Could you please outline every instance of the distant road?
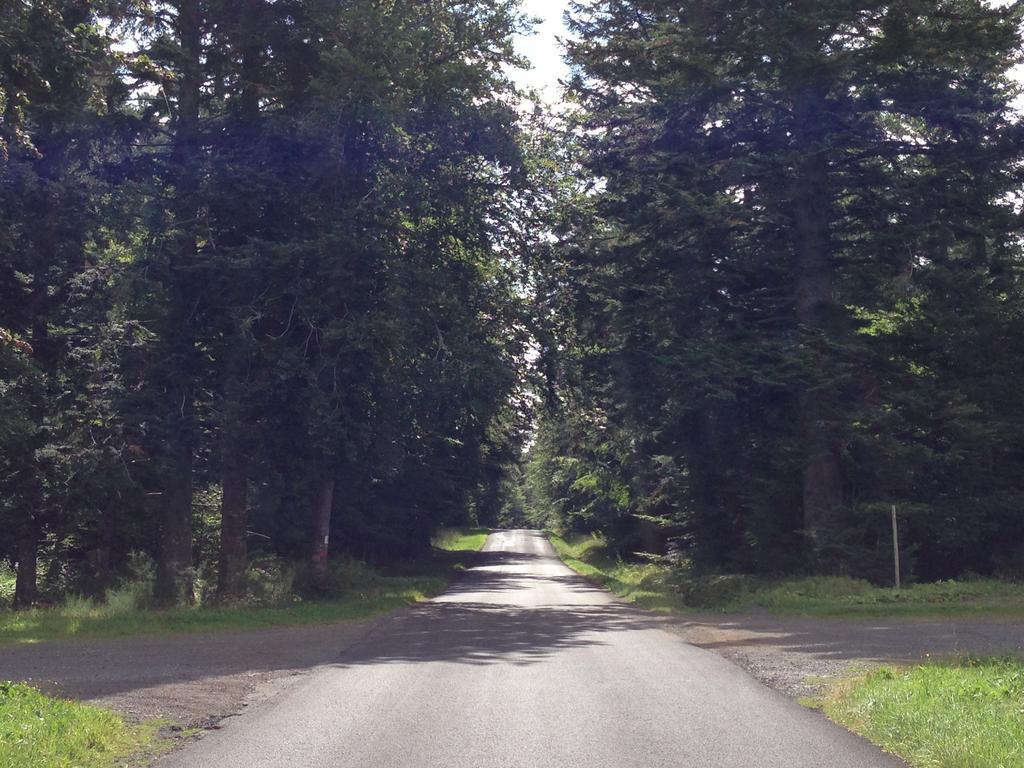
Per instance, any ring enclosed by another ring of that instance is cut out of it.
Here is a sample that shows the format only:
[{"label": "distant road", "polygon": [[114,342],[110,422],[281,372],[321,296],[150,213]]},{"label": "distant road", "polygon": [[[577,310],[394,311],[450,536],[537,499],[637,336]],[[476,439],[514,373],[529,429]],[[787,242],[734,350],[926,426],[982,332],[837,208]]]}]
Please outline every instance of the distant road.
[{"label": "distant road", "polygon": [[759,683],[728,661],[690,645],[658,627],[658,621],[625,605],[575,575],[558,560],[547,541],[537,531],[503,531],[491,535],[478,564],[444,595],[381,624],[371,635],[278,696],[264,702],[156,764],[164,768],[657,768],[894,768],[904,764]]}]

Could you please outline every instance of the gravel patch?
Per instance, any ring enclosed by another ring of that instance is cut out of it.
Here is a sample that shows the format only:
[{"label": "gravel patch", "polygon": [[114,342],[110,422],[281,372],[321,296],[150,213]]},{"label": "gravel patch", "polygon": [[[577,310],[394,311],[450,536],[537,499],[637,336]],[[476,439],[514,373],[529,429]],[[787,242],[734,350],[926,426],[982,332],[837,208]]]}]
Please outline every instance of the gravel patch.
[{"label": "gravel patch", "polygon": [[670,622],[668,628],[690,643],[714,651],[737,663],[762,682],[792,697],[815,696],[831,680],[888,663],[914,663],[929,659],[968,654],[983,655],[1024,654],[1024,620],[996,618],[944,619],[855,618],[851,619],[784,617],[753,615],[706,615],[681,617]]},{"label": "gravel patch", "polygon": [[391,619],[387,616],[326,625],[310,625],[245,632],[82,639],[35,644],[0,646],[0,680],[26,681],[47,692],[114,709],[136,720],[167,719],[181,728],[209,728],[224,718],[239,713],[245,706],[278,692],[292,681],[315,668],[334,663],[345,650],[361,640],[381,622]]}]

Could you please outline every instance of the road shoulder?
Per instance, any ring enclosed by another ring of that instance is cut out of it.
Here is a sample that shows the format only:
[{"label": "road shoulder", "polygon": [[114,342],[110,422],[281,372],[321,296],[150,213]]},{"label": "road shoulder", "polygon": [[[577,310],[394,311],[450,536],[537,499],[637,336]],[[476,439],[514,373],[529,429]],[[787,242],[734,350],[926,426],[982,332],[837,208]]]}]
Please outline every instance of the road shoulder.
[{"label": "road shoulder", "polygon": [[322,625],[307,625],[243,632],[88,639],[9,646],[0,649],[0,680],[27,682],[49,693],[112,709],[138,721],[157,719],[169,721],[182,730],[209,728],[255,702],[277,694],[289,683],[320,667],[334,663],[343,652],[367,636],[379,623],[390,620],[396,612],[376,617]]},{"label": "road shoulder", "polygon": [[832,681],[885,664],[910,664],[929,659],[971,654],[981,656],[1010,654],[1024,657],[1024,621],[1000,618],[942,619],[780,617],[768,615],[705,614],[669,617],[665,628],[692,644],[716,652],[736,663],[757,679],[776,690],[795,698],[816,696]]}]

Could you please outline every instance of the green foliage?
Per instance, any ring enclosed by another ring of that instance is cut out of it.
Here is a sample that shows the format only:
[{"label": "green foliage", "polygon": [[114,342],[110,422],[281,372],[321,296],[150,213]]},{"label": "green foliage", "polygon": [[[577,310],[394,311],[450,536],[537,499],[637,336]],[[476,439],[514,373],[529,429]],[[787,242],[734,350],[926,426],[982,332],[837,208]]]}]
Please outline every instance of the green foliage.
[{"label": "green foliage", "polygon": [[[317,590],[347,595],[371,580],[354,562],[420,558],[429,552],[431,534],[440,524],[494,524],[517,491],[510,481],[528,427],[529,276],[526,258],[545,235],[536,222],[537,180],[552,173],[517,104],[505,65],[514,61],[511,36],[525,25],[511,0],[283,5],[262,0],[238,3],[46,2],[6,4],[0,12],[0,433],[0,521],[11,534],[0,541],[0,556],[24,572],[22,606],[75,594],[84,615],[135,603],[279,603],[318,580]],[[312,556],[327,533],[338,560],[325,570],[297,563]],[[133,551],[155,560],[154,574],[125,586]],[[323,489],[337,488],[322,512]]]},{"label": "green foliage", "polygon": [[557,374],[526,463],[527,508],[533,520],[562,531],[605,531],[618,553],[642,550],[683,556],[696,573],[826,573],[885,581],[888,572],[890,507],[900,510],[907,571],[928,580],[1000,570],[1023,540],[1020,435],[1024,426],[1024,408],[1014,389],[1020,380],[1022,295],[1019,220],[1013,201],[1022,178],[1020,121],[1011,106],[1020,90],[1009,72],[1020,55],[1021,7],[964,0],[910,0],[867,7],[836,0],[789,2],[772,11],[759,1],[622,2],[575,5],[570,53],[581,174],[600,180],[577,210],[562,217],[562,239],[541,271],[559,342],[549,357]]},{"label": "green foliage", "polygon": [[987,579],[971,581],[948,581],[910,585],[900,590],[874,586],[865,581],[840,577],[817,577],[777,580],[738,576],[713,576],[694,578],[674,574],[670,582],[688,605],[730,611],[768,610],[775,613],[823,616],[863,615],[880,616],[993,614],[1017,616],[1024,612],[1024,588],[1019,584]]},{"label": "green foliage", "polygon": [[531,525],[606,535],[617,557],[641,550],[685,559],[694,575],[832,572],[882,582],[888,570],[888,509],[900,508],[908,573],[926,579],[1020,570],[1024,402],[1019,396],[1024,316],[1017,193],[1024,149],[1009,72],[1019,57],[1021,9],[966,0],[905,0],[863,8],[838,0],[794,0],[779,14],[752,0],[578,4],[574,9],[572,108],[559,117],[523,111],[507,74],[523,19],[514,0],[312,3],[100,2],[7,2],[0,11],[0,519],[0,556],[21,572],[18,606],[82,594],[102,605],[143,602],[142,583],[102,599],[124,581],[133,551],[153,557],[152,599],[158,603],[283,602],[295,590],[351,592],[363,577],[351,563],[424,558],[438,525]]},{"label": "green foliage", "polygon": [[156,739],[153,727],[127,724],[119,715],[100,709],[46,696],[26,685],[0,682],[0,767],[12,768],[111,768],[152,745]]},{"label": "green foliage", "polygon": [[64,607],[0,612],[0,643],[30,643],[67,638],[214,632],[219,631],[248,631],[279,626],[326,623],[369,617],[427,599],[440,593],[448,583],[445,576],[428,575],[416,577],[376,577],[359,584],[346,583],[347,597],[329,601],[291,601],[274,606],[251,606],[178,608],[163,610],[139,610],[117,603],[110,605],[72,597]]},{"label": "green foliage", "polygon": [[0,607],[5,607],[9,606],[14,596],[15,582],[16,577],[14,572],[8,563],[0,561]]},{"label": "green foliage", "polygon": [[456,571],[464,567],[459,556],[480,550],[488,536],[488,529],[453,528],[439,530],[434,540],[437,551],[418,560],[402,562],[383,572],[353,558],[332,558],[325,583],[315,590],[316,599],[309,599],[311,576],[307,562],[291,563],[267,555],[252,559],[246,577],[247,592],[229,605],[208,604],[154,611],[152,601],[155,570],[152,560],[140,553],[133,554],[130,574],[119,586],[107,590],[102,600],[73,594],[59,606],[22,611],[0,610],[0,644],[31,642],[71,637],[109,636],[258,629],[267,627],[328,622],[367,617],[435,596],[443,591]]},{"label": "green foliage", "polygon": [[273,606],[284,605],[296,599],[296,575],[294,565],[279,557],[263,555],[250,560],[245,576],[246,601],[259,606]]},{"label": "green foliage", "polygon": [[449,552],[476,552],[482,549],[490,533],[490,529],[480,528],[446,528],[439,531],[432,540],[432,545],[436,548]]},{"label": "green foliage", "polygon": [[572,536],[565,538],[549,534],[549,539],[562,560],[571,568],[585,577],[619,596],[648,610],[667,611],[685,610],[687,606],[680,596],[667,584],[669,572],[665,567],[654,563],[639,564],[622,562],[611,553],[607,540],[598,534]]},{"label": "green foliage", "polygon": [[864,580],[840,577],[770,578],[738,574],[696,574],[687,566],[667,562],[662,558],[649,558],[647,562],[626,562],[615,555],[607,540],[599,534],[549,537],[560,557],[574,570],[619,595],[648,609],[673,611],[706,610],[729,612],[767,611],[782,615],[833,616],[954,616],[978,614],[1016,616],[1024,615],[1024,584],[988,579],[912,584],[900,590],[875,586]]},{"label": "green foliage", "polygon": [[910,668],[884,668],[840,685],[822,704],[828,716],[886,749],[904,758],[913,768],[1005,768],[1024,764],[1024,664],[1018,659],[963,659],[950,662],[934,662]]}]

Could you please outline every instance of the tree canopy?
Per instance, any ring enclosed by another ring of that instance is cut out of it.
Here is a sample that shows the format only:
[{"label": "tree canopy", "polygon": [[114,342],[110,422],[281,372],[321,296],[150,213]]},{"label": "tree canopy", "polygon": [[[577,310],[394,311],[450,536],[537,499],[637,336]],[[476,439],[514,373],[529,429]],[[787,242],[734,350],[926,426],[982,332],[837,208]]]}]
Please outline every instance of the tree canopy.
[{"label": "tree canopy", "polygon": [[446,523],[523,524],[605,532],[622,553],[666,552],[697,571],[832,572],[882,578],[890,552],[889,517],[894,506],[903,524],[904,558],[920,579],[1013,569],[1024,556],[1024,406],[1018,392],[1024,366],[1020,195],[1024,138],[1018,109],[1023,4],[960,0],[783,0],[605,0],[572,4],[567,103],[559,110],[532,109],[510,79],[515,37],[530,27],[516,0],[243,0],[15,0],[0,7],[0,527],[0,556],[17,568],[16,606],[72,592],[99,594],[142,557],[154,560],[156,602],[243,598],[252,561],[267,555],[304,564],[306,590],[322,590],[330,558],[407,559],[427,550],[433,530]]},{"label": "tree canopy", "polygon": [[888,512],[897,505],[919,575],[932,578],[995,568],[1021,547],[1020,400],[1013,392],[1020,373],[1020,239],[1021,127],[1013,103],[1020,91],[1010,71],[1020,59],[1020,4],[995,7],[977,0],[882,2],[577,2],[570,50],[586,171],[602,185],[591,201],[593,218],[560,255],[574,279],[562,285],[560,307],[572,324],[563,352],[565,408],[545,419],[532,461],[537,511],[572,525],[612,530],[627,550],[670,538],[701,568],[769,571],[825,569],[878,577],[888,555]]}]

